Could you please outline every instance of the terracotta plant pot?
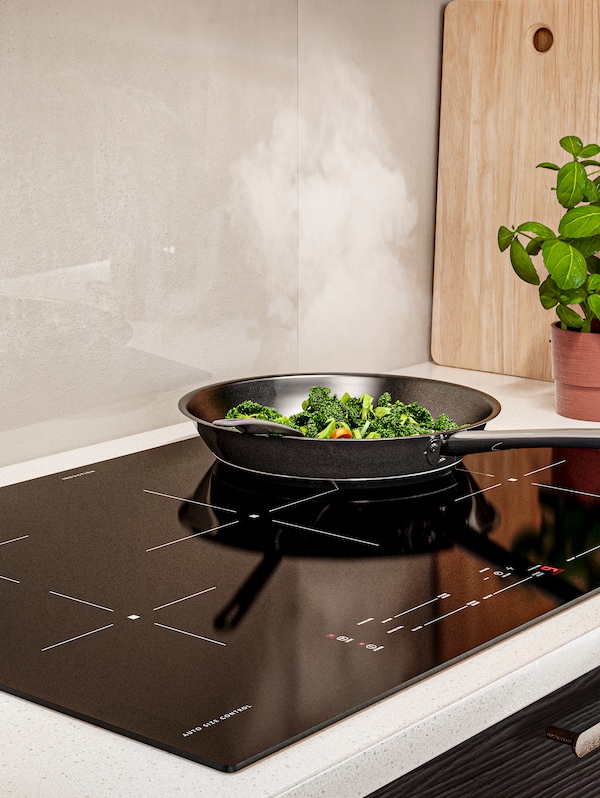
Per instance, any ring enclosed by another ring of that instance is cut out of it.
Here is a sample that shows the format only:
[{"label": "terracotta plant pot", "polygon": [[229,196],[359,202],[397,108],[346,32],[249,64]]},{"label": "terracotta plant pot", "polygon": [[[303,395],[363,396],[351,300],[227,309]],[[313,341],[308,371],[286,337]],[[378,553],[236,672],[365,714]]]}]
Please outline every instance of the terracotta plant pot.
[{"label": "terracotta plant pot", "polygon": [[569,330],[562,330],[558,322],[552,325],[552,365],[556,394],[556,412],[560,415],[570,418],[588,421],[600,421],[600,333],[582,333]]}]

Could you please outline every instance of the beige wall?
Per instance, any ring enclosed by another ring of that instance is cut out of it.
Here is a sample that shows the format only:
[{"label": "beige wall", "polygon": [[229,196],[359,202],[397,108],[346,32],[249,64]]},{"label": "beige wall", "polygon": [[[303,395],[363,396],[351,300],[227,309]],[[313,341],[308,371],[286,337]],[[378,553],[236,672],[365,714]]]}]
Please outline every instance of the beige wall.
[{"label": "beige wall", "polygon": [[3,166],[0,191],[0,465],[180,421],[176,400],[187,390],[214,381],[257,374],[316,370],[381,371],[428,359],[442,10],[446,0],[235,0],[53,0],[0,0],[0,129]]}]

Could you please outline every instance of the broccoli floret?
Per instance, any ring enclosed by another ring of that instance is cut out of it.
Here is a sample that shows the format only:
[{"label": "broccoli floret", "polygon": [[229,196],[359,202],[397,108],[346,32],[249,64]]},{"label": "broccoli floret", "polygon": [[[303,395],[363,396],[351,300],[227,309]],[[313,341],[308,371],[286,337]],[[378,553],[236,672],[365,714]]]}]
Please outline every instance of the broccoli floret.
[{"label": "broccoli floret", "polygon": [[350,397],[344,404],[346,417],[345,419],[350,428],[353,429],[362,426],[366,419],[363,418],[363,402],[362,398]]},{"label": "broccoli floret", "polygon": [[372,422],[370,429],[377,432],[383,437],[401,437],[424,434],[430,431],[434,420],[429,412],[415,403],[406,405],[399,401],[390,404],[386,403],[386,396],[383,403],[379,402],[374,411],[375,417]]},{"label": "broccoli floret", "polygon": [[459,428],[457,427],[459,426],[446,415],[447,414],[441,413],[435,421],[435,422],[433,427],[434,431],[445,431]]},{"label": "broccoli floret", "polygon": [[226,418],[234,418],[249,417],[260,418],[266,420],[272,420],[282,415],[274,408],[266,406],[251,400],[247,400],[230,409],[227,413]]},{"label": "broccoli floret", "polygon": [[392,406],[392,398],[390,392],[384,392],[379,398],[377,404],[378,407],[388,407]]},{"label": "broccoli floret", "polygon": [[427,434],[458,428],[443,412],[435,420],[430,411],[415,402],[407,404],[393,400],[389,392],[382,393],[375,405],[372,397],[366,393],[358,398],[345,393],[340,399],[328,388],[314,385],[310,390],[308,398],[302,403],[302,410],[288,418],[282,415],[275,409],[249,400],[245,401],[228,411],[227,418],[251,417],[273,421],[300,429],[307,438],[328,437],[324,430],[345,426],[352,431],[355,438],[385,438]]},{"label": "broccoli floret", "polygon": [[417,403],[413,402],[405,406],[405,411],[414,422],[416,424],[424,428],[424,430],[429,430],[433,428],[434,423],[434,419],[432,415],[428,410]]},{"label": "broccoli floret", "polygon": [[328,424],[331,419],[342,422],[346,420],[346,416],[345,405],[339,400],[335,394],[332,395],[330,389],[324,387],[314,386],[310,389],[308,399],[303,402],[303,410],[313,419],[320,430]]},{"label": "broccoli floret", "polygon": [[268,406],[265,406],[251,400],[247,400],[230,409],[226,414],[226,418],[254,418],[271,421],[293,427],[297,427],[298,425],[283,415],[276,409]]}]

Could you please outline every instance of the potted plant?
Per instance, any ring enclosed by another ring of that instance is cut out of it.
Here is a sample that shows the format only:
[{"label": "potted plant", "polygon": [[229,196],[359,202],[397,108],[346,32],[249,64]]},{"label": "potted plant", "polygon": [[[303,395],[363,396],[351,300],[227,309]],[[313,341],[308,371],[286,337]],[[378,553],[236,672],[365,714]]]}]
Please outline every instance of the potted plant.
[{"label": "potted plant", "polygon": [[[577,136],[566,136],[560,140],[560,146],[572,157],[563,166],[544,161],[537,166],[558,173],[555,189],[558,203],[565,209],[556,232],[540,222],[527,221],[512,229],[502,226],[498,229],[498,244],[501,251],[509,250],[511,264],[518,277],[528,283],[539,287],[539,297],[543,308],[555,311],[559,319],[552,326],[552,359],[553,375],[556,385],[556,408],[559,415],[591,421],[600,421],[600,256],[600,160],[594,160],[600,153],[600,144],[585,144]],[[541,279],[533,259],[542,264],[548,274]]]}]

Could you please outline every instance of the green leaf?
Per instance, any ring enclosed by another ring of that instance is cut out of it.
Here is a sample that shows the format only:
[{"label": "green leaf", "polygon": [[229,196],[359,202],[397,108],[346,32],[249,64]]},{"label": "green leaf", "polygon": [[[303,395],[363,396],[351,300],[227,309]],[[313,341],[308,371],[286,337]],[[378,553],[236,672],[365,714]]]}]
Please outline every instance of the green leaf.
[{"label": "green leaf", "polygon": [[596,317],[596,318],[600,319],[600,294],[594,294],[588,298],[588,305],[590,309]]},{"label": "green leaf", "polygon": [[515,231],[516,233],[527,232],[532,232],[535,236],[545,240],[547,239],[556,238],[556,234],[548,227],[540,223],[529,221],[531,222],[526,222],[518,226]]},{"label": "green leaf", "polygon": [[539,286],[540,280],[534,265],[530,257],[523,246],[517,238],[514,238],[510,245],[510,257],[511,263],[515,272],[521,279],[530,284]]},{"label": "green leaf", "polygon": [[560,221],[558,229],[560,234],[569,239],[578,238],[585,238],[600,234],[600,207],[589,205],[573,208],[567,211]]},{"label": "green leaf", "polygon": [[544,239],[537,237],[528,242],[526,246],[526,252],[531,256],[535,256],[540,252]]},{"label": "green leaf", "polygon": [[572,291],[560,294],[560,303],[566,305],[579,305],[587,301],[588,297],[588,291],[584,288],[581,287]]},{"label": "green leaf", "polygon": [[501,226],[498,231],[498,245],[501,252],[506,250],[510,245],[514,237],[514,233],[505,226]]},{"label": "green leaf", "polygon": [[597,202],[600,198],[600,193],[595,183],[588,178],[583,189],[584,197],[588,202]]},{"label": "green leaf", "polygon": [[583,144],[580,138],[576,136],[567,136],[560,139],[559,143],[562,148],[569,153],[576,156],[583,150]]},{"label": "green leaf", "polygon": [[584,319],[577,313],[565,305],[559,305],[556,309],[557,314],[562,323],[568,327],[578,329],[582,327],[584,323]]},{"label": "green leaf", "polygon": [[557,171],[561,168],[559,166],[550,162],[544,162],[537,164],[536,168],[543,168]]},{"label": "green leaf", "polygon": [[587,284],[588,291],[592,293],[600,290],[600,274],[593,274],[588,277]]},{"label": "green leaf", "polygon": [[579,162],[573,161],[567,163],[559,170],[557,180],[556,190],[559,203],[566,208],[572,208],[579,204],[582,200],[584,195],[584,189],[588,180],[587,174],[583,166]]},{"label": "green leaf", "polygon": [[600,162],[595,160],[592,160],[586,159],[579,162],[585,167],[590,166],[595,166],[600,167]]},{"label": "green leaf", "polygon": [[557,239],[545,242],[542,246],[542,254],[545,265],[550,275],[561,290],[569,290],[577,288],[585,282],[587,275],[587,266],[585,258],[576,249],[566,242]]},{"label": "green leaf", "polygon": [[589,144],[584,147],[579,151],[578,156],[582,158],[589,158],[600,153],[600,146],[597,144]]},{"label": "green leaf", "polygon": [[551,277],[547,277],[540,286],[539,291],[540,300],[543,307],[548,310],[556,306],[560,300],[560,291],[554,282]]},{"label": "green leaf", "polygon": [[563,240],[575,247],[586,259],[593,255],[600,250],[600,236],[590,236],[592,237],[574,239],[564,238]]},{"label": "green leaf", "polygon": [[593,256],[586,259],[589,274],[600,274],[600,258]]}]

